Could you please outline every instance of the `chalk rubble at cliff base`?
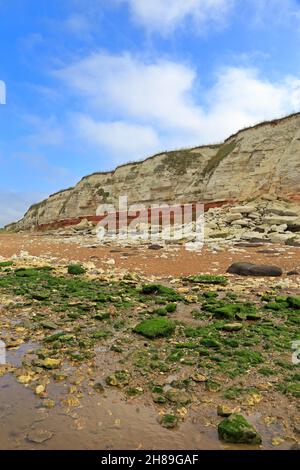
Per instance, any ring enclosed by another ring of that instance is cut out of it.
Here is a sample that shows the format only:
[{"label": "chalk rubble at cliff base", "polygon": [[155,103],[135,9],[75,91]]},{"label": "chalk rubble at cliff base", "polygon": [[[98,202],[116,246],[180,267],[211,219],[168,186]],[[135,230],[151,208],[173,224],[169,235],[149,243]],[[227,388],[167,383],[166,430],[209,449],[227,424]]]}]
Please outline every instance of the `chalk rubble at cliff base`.
[{"label": "chalk rubble at cliff base", "polygon": [[[291,246],[300,246],[300,203],[285,201],[265,197],[257,200],[235,205],[227,205],[222,207],[209,209],[204,216],[204,243],[215,252],[227,246],[239,246],[250,244],[281,244]],[[105,244],[114,245],[144,245],[159,244],[163,247],[171,245],[181,245],[189,242],[190,248],[201,249],[201,242],[199,245],[199,229],[194,222],[184,225],[167,226],[162,229],[158,226],[144,223],[131,224],[129,228],[122,229],[116,233],[112,231],[106,231],[104,237],[97,236],[97,226],[88,221],[84,218],[79,224],[42,233],[49,234],[54,233],[60,236],[62,240],[77,242],[96,246]]]}]

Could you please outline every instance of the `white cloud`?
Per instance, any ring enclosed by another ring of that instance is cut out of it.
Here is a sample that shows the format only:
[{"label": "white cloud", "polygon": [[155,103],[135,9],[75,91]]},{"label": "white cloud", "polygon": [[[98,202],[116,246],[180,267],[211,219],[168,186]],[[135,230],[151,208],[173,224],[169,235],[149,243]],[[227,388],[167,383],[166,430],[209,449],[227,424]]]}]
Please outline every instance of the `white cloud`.
[{"label": "white cloud", "polygon": [[209,92],[206,99],[207,103],[207,110],[203,122],[203,127],[206,131],[206,135],[213,140],[219,139],[223,139],[230,134],[246,126],[249,126],[264,120],[273,119],[299,110],[300,106],[300,79],[293,77],[285,77],[281,82],[272,82],[262,77],[256,69],[246,68],[229,67],[220,70],[215,84]]},{"label": "white cloud", "polygon": [[184,65],[173,62],[161,60],[150,63],[143,62],[127,54],[116,56],[105,53],[99,53],[90,56],[55,73],[71,87],[85,97],[89,99],[91,107],[99,109],[105,108],[106,112],[115,111],[127,118],[131,117],[143,120],[155,120],[163,126],[189,129],[199,127],[199,110],[192,104],[192,99],[189,95],[196,77],[195,71]]},{"label": "white cloud", "polygon": [[87,17],[82,14],[78,14],[74,13],[67,17],[67,18],[63,23],[63,27],[68,31],[74,34],[79,34],[81,35],[90,33],[91,25]]},{"label": "white cloud", "polygon": [[256,26],[261,27],[274,27],[274,25],[288,25],[288,24],[299,27],[300,17],[300,9],[299,0],[248,0],[251,10],[252,16],[251,20]]},{"label": "white cloud", "polygon": [[162,60],[146,62],[127,54],[113,56],[106,53],[97,53],[55,72],[68,86],[72,93],[81,97],[84,109],[83,115],[75,119],[78,134],[88,142],[103,146],[124,160],[143,157],[153,151],[183,146],[196,145],[220,141],[232,133],[242,128],[266,119],[272,119],[298,110],[300,106],[300,80],[294,77],[285,77],[279,82],[273,82],[261,76],[258,70],[244,67],[225,67],[219,70],[212,88],[204,90],[198,87],[201,79],[193,68],[180,63]]},{"label": "white cloud", "polygon": [[194,22],[194,32],[202,31],[209,24],[223,24],[235,1],[236,0],[115,0],[118,2],[127,3],[134,19],[145,27],[148,31],[157,31],[164,34],[171,32],[185,20],[191,18]]},{"label": "white cloud", "polygon": [[150,153],[155,151],[159,148],[160,142],[155,130],[148,126],[127,123],[122,121],[110,122],[100,122],[95,120],[88,116],[80,115],[75,118],[76,125],[82,138],[97,145],[98,144],[105,147],[116,156],[118,155],[121,159],[128,158],[145,153]]}]

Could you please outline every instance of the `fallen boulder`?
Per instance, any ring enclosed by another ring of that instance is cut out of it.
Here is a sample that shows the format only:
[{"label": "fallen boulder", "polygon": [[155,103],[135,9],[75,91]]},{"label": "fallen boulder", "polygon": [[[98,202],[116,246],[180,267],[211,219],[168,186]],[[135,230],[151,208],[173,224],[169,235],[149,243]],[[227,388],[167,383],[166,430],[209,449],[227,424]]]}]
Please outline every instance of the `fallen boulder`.
[{"label": "fallen boulder", "polygon": [[280,267],[269,265],[261,265],[243,262],[236,262],[231,265],[227,270],[228,273],[241,275],[246,276],[269,276],[273,277],[280,276],[284,273]]},{"label": "fallen boulder", "polygon": [[296,239],[290,238],[285,241],[285,245],[290,246],[296,247],[300,247],[300,239]]},{"label": "fallen boulder", "polygon": [[153,250],[159,250],[163,248],[164,247],[158,244],[152,244],[148,246],[148,249]]},{"label": "fallen boulder", "polygon": [[93,226],[93,224],[85,218],[84,218],[77,224],[73,226],[73,230],[80,231],[88,229],[91,229]]}]

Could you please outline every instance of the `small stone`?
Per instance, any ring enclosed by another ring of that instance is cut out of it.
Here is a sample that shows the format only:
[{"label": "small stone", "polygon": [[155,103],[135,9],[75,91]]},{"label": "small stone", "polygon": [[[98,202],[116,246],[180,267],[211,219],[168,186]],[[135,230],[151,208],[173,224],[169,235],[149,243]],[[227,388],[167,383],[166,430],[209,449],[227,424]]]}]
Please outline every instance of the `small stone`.
[{"label": "small stone", "polygon": [[285,241],[285,245],[295,247],[300,247],[300,241],[299,237],[298,239],[293,239],[289,238],[289,239]]},{"label": "small stone", "polygon": [[129,384],[131,377],[130,373],[126,370],[118,370],[112,374],[107,377],[106,378],[106,384],[112,386],[120,387],[121,388]]},{"label": "small stone", "polygon": [[21,375],[17,377],[17,381],[22,384],[26,385],[27,384],[31,381],[32,381],[33,377],[30,375]]},{"label": "small stone", "polygon": [[53,400],[49,399],[42,401],[42,407],[45,408],[50,409],[55,407],[56,406],[56,402]]},{"label": "small stone", "polygon": [[165,404],[167,402],[167,398],[162,395],[155,395],[154,393],[153,397],[153,401],[156,403],[161,404]]},{"label": "small stone", "polygon": [[233,323],[229,323],[224,325],[222,328],[225,331],[231,332],[236,331],[238,331],[242,329],[243,327],[242,323],[234,322]]},{"label": "small stone", "polygon": [[104,388],[103,384],[100,382],[96,382],[93,386],[94,390],[98,392],[99,393],[103,393],[105,389]]},{"label": "small stone", "polygon": [[242,219],[238,219],[231,222],[233,223],[230,223],[234,226],[246,227],[249,226],[249,221]]},{"label": "small stone", "polygon": [[80,406],[80,402],[79,399],[71,395],[69,396],[67,396],[62,402],[62,404],[68,407],[76,407]]},{"label": "small stone", "polygon": [[168,400],[174,403],[185,405],[191,402],[191,398],[189,394],[186,392],[182,390],[176,390],[178,389],[171,388],[166,392],[166,396]]},{"label": "small stone", "polygon": [[191,377],[193,381],[198,382],[200,383],[205,382],[208,380],[206,376],[200,373],[196,373],[198,372],[194,373]]},{"label": "small stone", "polygon": [[105,262],[107,265],[111,265],[111,266],[115,265],[115,260],[112,258]]},{"label": "small stone", "polygon": [[231,408],[231,407],[225,404],[219,404],[217,408],[217,414],[222,417],[228,417],[233,414],[235,413],[239,413],[240,411],[240,407]]},{"label": "small stone", "polygon": [[281,445],[284,441],[284,439],[280,437],[276,437],[272,438],[272,442],[271,440],[273,446],[277,446]]},{"label": "small stone", "polygon": [[247,313],[246,315],[246,319],[249,320],[256,321],[261,319],[263,317],[258,313],[250,312],[252,313]]},{"label": "small stone", "polygon": [[3,364],[5,365],[0,365],[0,377],[1,377],[7,374],[8,373],[12,372],[14,369],[14,367],[8,364]]},{"label": "small stone", "polygon": [[242,214],[240,213],[230,213],[226,215],[224,219],[226,221],[224,222],[230,223],[236,220],[242,219]]},{"label": "small stone", "polygon": [[168,429],[175,428],[178,424],[179,419],[178,418],[177,416],[170,414],[165,414],[159,418],[159,423],[164,427]]},{"label": "small stone", "polygon": [[52,438],[54,433],[46,430],[37,429],[29,432],[26,437],[28,441],[40,444]]},{"label": "small stone", "polygon": [[52,370],[53,369],[59,368],[60,364],[61,364],[61,360],[59,359],[49,358],[45,358],[47,359],[42,360],[38,365],[43,368]]},{"label": "small stone", "polygon": [[206,390],[210,392],[218,392],[221,388],[221,384],[218,382],[211,380],[207,380],[205,384]]},{"label": "small stone", "polygon": [[255,392],[248,394],[243,401],[242,405],[243,404],[250,406],[253,406],[257,404],[262,400],[262,396],[258,393]]},{"label": "small stone", "polygon": [[41,326],[46,329],[55,330],[57,329],[57,325],[53,322],[50,322],[44,321],[40,323]]},{"label": "small stone", "polygon": [[45,391],[45,386],[43,385],[38,385],[35,389],[35,394],[38,395],[42,395]]}]

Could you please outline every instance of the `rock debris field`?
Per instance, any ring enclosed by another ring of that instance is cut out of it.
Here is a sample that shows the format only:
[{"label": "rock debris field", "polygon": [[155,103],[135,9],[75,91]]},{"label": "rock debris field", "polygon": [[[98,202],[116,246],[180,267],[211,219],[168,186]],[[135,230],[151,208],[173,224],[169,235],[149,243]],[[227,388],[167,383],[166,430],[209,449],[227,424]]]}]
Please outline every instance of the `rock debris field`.
[{"label": "rock debris field", "polygon": [[[130,449],[157,448],[238,449],[259,448],[263,449],[296,448],[299,443],[300,423],[299,419],[300,373],[297,357],[297,343],[300,339],[299,328],[300,296],[300,249],[297,245],[297,215],[279,215],[274,232],[256,232],[268,240],[228,240],[227,236],[207,245],[198,252],[188,252],[183,246],[170,244],[150,250],[148,245],[97,245],[84,235],[40,234],[0,234],[0,338],[6,345],[7,363],[0,365],[0,414],[3,425],[0,434],[0,448],[126,448]],[[293,225],[284,224],[282,217],[294,217]]]}]

